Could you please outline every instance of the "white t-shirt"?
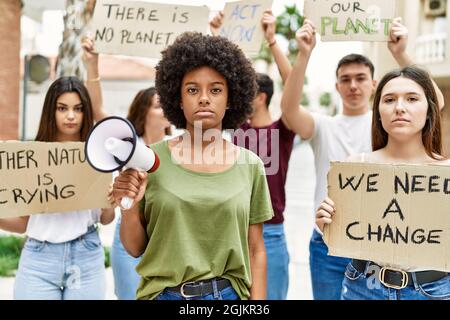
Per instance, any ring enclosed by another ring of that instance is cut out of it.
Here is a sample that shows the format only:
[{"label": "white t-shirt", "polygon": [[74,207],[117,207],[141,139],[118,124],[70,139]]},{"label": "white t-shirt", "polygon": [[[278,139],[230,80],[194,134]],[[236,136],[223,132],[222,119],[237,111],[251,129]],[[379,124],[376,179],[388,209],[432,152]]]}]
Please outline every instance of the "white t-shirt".
[{"label": "white t-shirt", "polygon": [[314,216],[316,210],[327,196],[327,175],[330,168],[330,162],[335,161],[345,161],[349,156],[364,153],[368,153],[372,151],[371,138],[372,112],[370,111],[365,114],[360,116],[352,116],[338,115],[333,117],[312,113],[315,123],[315,130],[312,138],[310,141],[314,154],[315,159],[316,185],[314,201]]},{"label": "white t-shirt", "polygon": [[86,233],[89,227],[99,222],[101,214],[101,209],[86,209],[88,210],[71,211],[60,213],[55,213],[31,215],[28,222],[26,233],[28,237],[41,241],[45,241],[53,243],[61,243],[73,240]]}]

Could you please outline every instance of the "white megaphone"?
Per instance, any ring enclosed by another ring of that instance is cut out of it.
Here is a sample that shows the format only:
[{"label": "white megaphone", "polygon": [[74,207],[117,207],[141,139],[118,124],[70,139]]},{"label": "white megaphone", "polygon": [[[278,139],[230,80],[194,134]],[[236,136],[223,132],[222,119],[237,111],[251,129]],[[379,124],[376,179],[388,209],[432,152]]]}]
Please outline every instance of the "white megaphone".
[{"label": "white megaphone", "polygon": [[[124,167],[131,168],[139,171],[154,172],[159,166],[159,158],[150,148],[138,140],[138,137],[132,124],[125,118],[113,116],[102,119],[89,132],[85,145],[85,153],[88,163],[96,170],[102,172],[111,172],[122,169]],[[125,209],[130,209],[134,200],[128,197],[123,197],[121,201],[121,206]]]}]

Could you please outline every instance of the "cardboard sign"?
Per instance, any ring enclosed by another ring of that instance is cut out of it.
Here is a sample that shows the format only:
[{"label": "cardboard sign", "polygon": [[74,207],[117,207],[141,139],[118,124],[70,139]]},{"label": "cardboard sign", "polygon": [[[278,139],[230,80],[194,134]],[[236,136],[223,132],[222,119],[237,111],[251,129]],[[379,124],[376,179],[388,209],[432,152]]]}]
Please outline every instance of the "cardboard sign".
[{"label": "cardboard sign", "polygon": [[92,22],[92,27],[97,51],[101,53],[126,55],[160,59],[160,52],[173,42],[177,36],[186,31],[196,31],[204,33],[207,31],[209,14],[209,9],[205,6],[182,6],[178,5],[118,0],[97,0]]},{"label": "cardboard sign", "polygon": [[261,21],[265,10],[271,9],[273,0],[245,0],[243,1],[239,1],[226,3],[224,10],[224,21],[219,33],[219,35],[223,36],[235,43],[249,56],[254,56],[259,53],[264,37]]},{"label": "cardboard sign", "polygon": [[0,218],[35,214],[110,207],[107,197],[109,186],[112,181],[112,174],[99,173],[93,170],[87,162],[84,153],[84,143],[80,142],[61,143],[27,142],[7,141],[9,142],[0,142]]},{"label": "cardboard sign", "polygon": [[336,203],[336,213],[333,219],[333,223],[325,228],[324,239],[328,246],[330,255],[368,260],[392,266],[400,265],[431,270],[450,271],[450,166],[428,165],[424,166],[414,165],[384,165],[361,163],[332,163],[328,178],[328,195]]},{"label": "cardboard sign", "polygon": [[395,0],[371,0],[349,1],[323,0],[305,0],[304,12],[305,16],[313,22],[321,36],[322,41],[388,41],[390,28],[395,17]]}]

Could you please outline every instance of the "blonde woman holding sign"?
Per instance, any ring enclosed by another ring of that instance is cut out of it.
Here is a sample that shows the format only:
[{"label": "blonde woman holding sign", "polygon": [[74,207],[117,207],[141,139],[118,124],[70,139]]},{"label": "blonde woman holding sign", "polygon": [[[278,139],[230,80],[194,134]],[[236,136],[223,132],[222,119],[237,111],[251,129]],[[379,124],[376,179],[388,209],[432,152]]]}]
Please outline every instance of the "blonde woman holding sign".
[{"label": "blonde woman holding sign", "polygon": [[[374,152],[350,157],[347,161],[392,164],[435,164],[450,165],[449,161],[442,156],[441,132],[439,103],[433,83],[427,72],[415,67],[408,67],[388,73],[380,82],[374,97],[372,128],[372,145]],[[427,270],[408,265],[394,266],[379,265],[373,262],[353,259],[347,266],[343,283],[342,299],[349,300],[382,300],[391,299],[414,300],[437,299],[450,299],[450,278],[446,272]],[[316,223],[322,232],[325,224],[332,224],[335,214],[335,206],[333,200],[326,198],[317,210]],[[369,279],[374,276],[374,270],[387,267],[378,286],[368,287]]]},{"label": "blonde woman holding sign", "polygon": [[[114,209],[90,209],[77,211],[33,215],[26,217],[7,219],[1,219],[0,227],[16,232],[26,232],[27,238],[21,254],[18,271],[16,275],[14,290],[14,299],[25,300],[79,300],[104,299],[106,281],[105,277],[104,254],[97,230],[97,223],[108,224],[114,219]],[[76,77],[62,77],[53,82],[46,95],[36,141],[53,142],[78,141],[84,141],[93,125],[93,120],[91,104],[87,90],[82,83]]]}]

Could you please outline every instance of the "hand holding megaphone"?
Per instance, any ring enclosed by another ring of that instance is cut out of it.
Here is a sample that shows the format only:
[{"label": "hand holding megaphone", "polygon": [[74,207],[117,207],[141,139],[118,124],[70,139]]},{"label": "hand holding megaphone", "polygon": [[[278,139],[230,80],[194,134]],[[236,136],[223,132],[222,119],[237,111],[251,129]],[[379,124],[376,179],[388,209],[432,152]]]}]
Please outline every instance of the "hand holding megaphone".
[{"label": "hand holding megaphone", "polygon": [[[133,125],[126,119],[116,116],[108,117],[98,122],[90,131],[85,146],[85,152],[88,162],[95,170],[103,172],[110,172],[124,168],[124,167],[144,172],[154,172],[159,166],[159,158],[151,149],[139,141]],[[128,196],[124,196],[121,201],[121,205],[123,209],[131,209],[134,200]]]},{"label": "hand holding megaphone", "polygon": [[[128,169],[123,171],[115,178],[113,186],[112,196],[118,204],[120,201],[120,206],[124,209],[130,209],[134,203],[139,202],[144,196],[147,184],[148,173],[143,171],[138,171],[134,169]],[[129,207],[125,207],[124,199],[129,199],[128,201]]]}]

